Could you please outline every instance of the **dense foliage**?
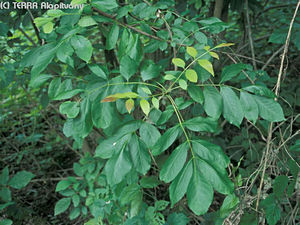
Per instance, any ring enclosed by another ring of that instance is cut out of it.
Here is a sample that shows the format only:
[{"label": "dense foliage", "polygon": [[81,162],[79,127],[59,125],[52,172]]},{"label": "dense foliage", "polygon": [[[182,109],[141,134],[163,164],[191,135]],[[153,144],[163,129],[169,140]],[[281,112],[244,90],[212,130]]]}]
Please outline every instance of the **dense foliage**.
[{"label": "dense foliage", "polygon": [[[1,43],[0,80],[1,97],[0,118],[1,151],[0,166],[0,224],[83,224],[87,225],[116,224],[182,225],[187,224],[297,224],[300,220],[299,208],[300,92],[299,81],[300,19],[292,19],[298,1],[271,1],[201,0],[185,1],[163,0],[154,1],[72,0],[72,4],[84,4],[82,9],[30,10],[0,9],[0,39]],[[281,61],[283,49],[289,49],[287,60]],[[291,37],[287,37],[290,24],[293,25]]]}]

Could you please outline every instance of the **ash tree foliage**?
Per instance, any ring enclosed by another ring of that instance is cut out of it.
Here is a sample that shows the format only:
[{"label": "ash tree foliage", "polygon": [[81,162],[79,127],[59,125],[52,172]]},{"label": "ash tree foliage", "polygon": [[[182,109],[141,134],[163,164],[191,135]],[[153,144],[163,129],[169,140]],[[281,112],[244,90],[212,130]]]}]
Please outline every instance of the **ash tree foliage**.
[{"label": "ash tree foliage", "polygon": [[[42,97],[42,105],[57,104],[57,111],[64,117],[63,134],[73,140],[73,148],[81,154],[81,159],[73,164],[74,175],[58,182],[55,191],[61,195],[55,205],[54,216],[67,213],[71,221],[82,217],[86,225],[107,224],[162,224],[175,225],[188,224],[192,217],[211,215],[214,210],[214,223],[221,224],[241,204],[237,189],[242,186],[241,177],[233,175],[239,168],[230,166],[230,158],[215,137],[222,133],[224,124],[241,131],[246,124],[268,124],[272,122],[284,122],[286,118],[274,92],[267,85],[265,71],[255,69],[250,63],[232,62],[221,68],[218,62],[228,56],[221,52],[231,52],[237,43],[222,41],[222,35],[231,26],[216,17],[203,17],[203,13],[196,14],[191,10],[180,8],[180,4],[170,0],[153,1],[73,0],[73,4],[84,4],[83,10],[45,10],[33,19],[34,29],[30,31],[37,36],[24,51],[22,58],[13,64],[17,76],[28,75],[30,89]],[[280,209],[276,203],[283,196],[285,187],[292,181],[286,175],[275,178],[274,193],[264,200],[261,206],[266,212],[268,224],[275,224],[280,218]],[[8,180],[8,167],[1,172],[0,194],[7,204],[1,205],[2,210],[11,203],[10,188],[18,189],[27,185],[34,175],[26,171],[19,172]],[[194,10],[201,9],[208,1],[195,1],[185,3]],[[244,224],[252,224],[253,214],[245,214]],[[85,149],[85,143],[94,138],[97,146]],[[216,198],[221,202],[217,209],[213,203]],[[1,30],[10,32],[2,22]],[[27,14],[23,21],[32,19]],[[249,1],[250,6],[255,5],[256,1]],[[292,175],[297,178],[297,170]],[[151,196],[153,192],[159,193]]]}]

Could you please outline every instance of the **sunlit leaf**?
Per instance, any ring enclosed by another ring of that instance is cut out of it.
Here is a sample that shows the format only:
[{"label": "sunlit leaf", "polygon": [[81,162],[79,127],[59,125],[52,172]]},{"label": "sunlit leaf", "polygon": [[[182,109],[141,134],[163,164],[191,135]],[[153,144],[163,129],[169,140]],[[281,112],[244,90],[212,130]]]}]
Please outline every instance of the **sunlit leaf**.
[{"label": "sunlit leaf", "polygon": [[186,69],[185,75],[187,79],[191,82],[192,82],[196,83],[198,79],[198,77],[196,71],[192,69],[188,69],[187,71]]},{"label": "sunlit leaf", "polygon": [[150,105],[148,101],[144,99],[141,99],[140,104],[142,110],[145,114],[147,117],[150,111]]},{"label": "sunlit leaf", "polygon": [[197,56],[197,50],[193,47],[187,47],[186,50],[188,54],[194,58]]},{"label": "sunlit leaf", "polygon": [[179,67],[184,68],[185,67],[185,63],[182,59],[178,58],[173,58],[172,61],[173,64]]},{"label": "sunlit leaf", "polygon": [[199,65],[209,72],[213,77],[214,75],[213,66],[211,62],[205,59],[201,59],[199,60],[198,61]]},{"label": "sunlit leaf", "polygon": [[215,48],[228,47],[234,45],[234,43],[222,43],[214,47]]}]

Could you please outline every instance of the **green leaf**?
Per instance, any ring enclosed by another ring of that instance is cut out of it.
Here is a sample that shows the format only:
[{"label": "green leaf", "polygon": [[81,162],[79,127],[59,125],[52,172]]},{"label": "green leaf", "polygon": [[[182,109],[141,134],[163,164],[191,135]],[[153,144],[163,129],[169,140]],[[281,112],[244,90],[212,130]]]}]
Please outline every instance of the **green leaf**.
[{"label": "green leaf", "polygon": [[166,208],[169,204],[169,202],[168,201],[160,200],[159,201],[155,201],[155,206],[154,207],[157,211],[161,211],[165,209],[166,209]]},{"label": "green leaf", "polygon": [[112,27],[106,40],[106,49],[109,50],[113,49],[115,46],[117,42],[119,34],[119,26],[115,23]]},{"label": "green leaf", "polygon": [[185,75],[186,77],[190,82],[197,83],[198,77],[196,71],[192,69],[188,69],[187,71],[186,69]]},{"label": "green leaf", "polygon": [[203,44],[207,44],[208,38],[207,40],[207,36],[203,33],[199,31],[197,31],[194,35],[196,40],[198,41],[196,42]]},{"label": "green leaf", "polygon": [[90,26],[95,25],[97,24],[95,20],[90,16],[85,16],[83,17],[79,20],[78,25],[82,27],[86,27]]},{"label": "green leaf", "polygon": [[43,24],[43,29],[44,33],[48,33],[47,34],[52,32],[53,30],[54,24],[51,22],[46,23],[44,26]]},{"label": "green leaf", "polygon": [[124,205],[129,203],[135,199],[136,199],[137,195],[140,195],[141,191],[141,189],[139,185],[137,184],[132,184],[130,185],[125,187],[122,191],[122,192],[120,196],[120,201],[121,205]]},{"label": "green leaf", "polygon": [[152,101],[153,106],[157,109],[159,109],[159,101],[156,97],[152,97],[151,101]]},{"label": "green leaf", "polygon": [[194,58],[197,56],[197,50],[195,48],[191,47],[187,47],[186,50],[188,54]]},{"label": "green leaf", "polygon": [[160,71],[160,67],[153,62],[152,60],[147,60],[143,65],[141,69],[141,74],[143,81],[151,80],[152,79],[158,76],[159,76]]},{"label": "green leaf", "polygon": [[193,173],[191,179],[188,186],[187,193],[188,207],[197,215],[201,215],[207,212],[208,209],[212,202],[213,198],[213,189],[209,183],[201,176],[201,173],[195,169],[194,168]]},{"label": "green leaf", "polygon": [[242,216],[240,224],[243,225],[258,225],[257,217],[255,213],[249,214],[250,213],[246,213]]},{"label": "green leaf", "polygon": [[85,225],[98,225],[98,223],[96,219],[91,219],[87,222],[83,224]]},{"label": "green leaf", "polygon": [[128,174],[132,167],[132,165],[129,158],[128,153],[128,152],[124,150],[128,147],[125,143],[123,147],[121,150],[118,154],[116,154],[108,160],[104,168],[107,179],[109,185],[112,186],[119,183],[124,179],[125,179],[126,174]]},{"label": "green leaf", "polygon": [[211,51],[209,52],[210,56],[213,56],[211,57],[215,58],[219,60],[219,55],[216,53]]},{"label": "green leaf", "polygon": [[50,99],[53,99],[56,95],[57,97],[57,94],[60,88],[61,84],[61,78],[56,78],[52,80],[48,88],[48,95]]},{"label": "green leaf", "polygon": [[141,173],[141,174],[145,175],[150,168],[151,158],[149,154],[148,150],[143,142],[134,134],[131,138],[129,143],[128,145],[132,161],[135,168],[137,172]]},{"label": "green leaf", "polygon": [[115,133],[115,134],[109,137],[108,139],[102,140],[96,149],[95,154],[96,157],[100,157],[104,159],[108,159],[108,158],[112,157],[113,153],[117,152],[122,148],[124,143],[128,141],[131,136],[131,133],[135,132],[136,130],[140,128],[141,124],[141,121],[135,120],[136,121],[129,122],[120,127]]},{"label": "green leaf", "polygon": [[258,117],[259,112],[257,104],[253,96],[250,94],[246,92],[241,92],[240,95],[241,106],[242,106],[246,118],[254,123],[255,123]]},{"label": "green leaf", "polygon": [[223,102],[222,97],[218,91],[215,87],[204,87],[203,91],[204,97],[204,109],[208,116],[217,119],[220,117],[222,110],[223,106]]},{"label": "green leaf", "polygon": [[168,216],[167,220],[167,224],[170,225],[187,225],[189,222],[189,218],[185,215],[182,213],[174,213],[176,212],[172,213]]},{"label": "green leaf", "polygon": [[137,65],[139,64],[143,56],[141,40],[140,42],[140,36],[137,34],[131,33],[130,36],[128,43],[127,49],[126,50],[126,54],[128,54],[132,59],[136,61]]},{"label": "green leaf", "polygon": [[215,49],[223,47],[228,47],[234,45],[234,43],[222,43],[214,47]]},{"label": "green leaf", "polygon": [[143,177],[140,181],[140,185],[144,188],[153,188],[159,185],[160,183],[160,182],[157,177],[158,176],[150,176],[148,177]]},{"label": "green leaf", "polygon": [[203,177],[208,181],[209,181],[213,188],[217,190],[219,192],[223,194],[230,194],[234,190],[234,186],[233,184],[228,177],[226,170],[216,165],[216,162],[208,161],[198,158],[197,160],[197,164],[201,172]]},{"label": "green leaf", "polygon": [[172,145],[179,135],[181,130],[181,129],[178,125],[169,129],[158,139],[156,143],[152,148],[152,154],[155,156],[160,154],[163,152]]},{"label": "green leaf", "polygon": [[[57,95],[53,98],[51,99],[54,100],[62,100],[71,98],[76,95],[84,91],[83,89],[75,89],[67,91],[57,93]],[[62,89],[61,87],[60,90]]]},{"label": "green leaf", "polygon": [[271,35],[268,41],[269,42],[277,44],[284,44],[286,40],[288,31],[287,29],[275,29],[275,30]]},{"label": "green leaf", "polygon": [[185,63],[182,59],[178,58],[173,58],[172,61],[173,64],[179,67],[184,68],[185,67]]},{"label": "green leaf", "polygon": [[66,114],[68,118],[73,118],[77,117],[77,116],[79,113],[80,109],[77,102],[65,101],[67,102],[62,103],[59,108],[60,113],[65,114]]},{"label": "green leaf", "polygon": [[31,180],[35,175],[30,172],[24,171],[19,171],[21,172],[17,172],[8,183],[9,185],[10,186],[16,189],[20,189],[26,186]]},{"label": "green leaf", "polygon": [[57,9],[55,10],[49,10],[47,11],[47,15],[51,17],[57,18],[62,16],[66,14],[61,10]]},{"label": "green leaf", "polygon": [[80,196],[76,194],[72,196],[72,200],[74,207],[75,207],[79,206],[80,202]]},{"label": "green leaf", "polygon": [[70,212],[69,219],[72,220],[76,219],[80,214],[80,208],[78,207],[79,208],[75,208]]},{"label": "green leaf", "polygon": [[211,62],[205,59],[201,59],[199,60],[198,61],[199,65],[205,69],[207,71],[213,76],[214,76],[213,66],[212,66]]},{"label": "green leaf", "polygon": [[12,202],[6,202],[8,203],[0,204],[0,211],[1,211],[11,205],[14,205],[16,203]]},{"label": "green leaf", "polygon": [[140,105],[142,110],[147,117],[150,111],[150,105],[148,101],[144,99],[141,99],[140,101]]},{"label": "green leaf", "polygon": [[126,5],[124,6],[119,8],[117,12],[117,16],[116,19],[119,19],[127,15],[130,10],[131,12],[132,6],[133,5]]},{"label": "green leaf", "polygon": [[78,137],[84,138],[91,132],[93,123],[92,124],[91,111],[91,103],[89,99],[87,98],[82,98],[80,104],[80,111],[79,116],[78,116],[74,119],[73,120],[73,125],[72,130],[76,135]]},{"label": "green leaf", "polygon": [[35,88],[42,86],[45,82],[51,78],[52,78],[52,75],[44,74],[39,74],[31,76],[31,79],[29,85],[30,87]]},{"label": "green leaf", "polygon": [[54,18],[39,17],[38,17],[34,19],[34,22],[37,27],[39,27],[43,26],[48,23],[52,21],[53,19]]},{"label": "green leaf", "polygon": [[4,219],[0,221],[0,225],[12,225],[13,223],[13,221],[9,219]]},{"label": "green leaf", "polygon": [[2,201],[6,202],[10,202],[12,200],[11,197],[11,192],[9,188],[7,187],[4,187],[0,188],[0,199],[2,199]]},{"label": "green leaf", "polygon": [[58,48],[56,54],[57,57],[60,61],[69,65],[73,68],[74,68],[74,60],[72,56],[74,52],[74,50],[70,44],[69,40],[68,42],[65,42],[58,46]]},{"label": "green leaf", "polygon": [[168,74],[163,77],[165,80],[175,80],[176,78],[176,77],[170,74]]},{"label": "green leaf", "polygon": [[253,86],[244,87],[243,90],[245,90],[254,94],[270,98],[274,98],[276,97],[274,93],[266,87],[258,85],[251,85]]},{"label": "green leaf", "polygon": [[220,216],[223,218],[229,215],[232,210],[236,207],[239,202],[240,202],[238,197],[236,195],[232,194],[231,194],[227,196],[226,197],[224,200],[220,210]]},{"label": "green leaf", "polygon": [[274,203],[267,206],[266,211],[266,218],[269,225],[276,225],[278,221],[279,221],[281,216],[281,212],[279,207],[278,204]]},{"label": "green leaf", "polygon": [[220,146],[213,144],[207,141],[198,139],[199,140],[192,140],[192,143],[193,149],[196,155],[205,160],[208,162],[210,162],[221,169],[225,168],[229,165],[230,161],[226,154],[223,151]]},{"label": "green leaf", "polygon": [[169,191],[171,203],[171,207],[172,207],[183,197],[186,192],[188,188],[189,183],[193,173],[193,167],[191,159],[184,167],[178,175],[171,184],[169,188]]},{"label": "green leaf", "polygon": [[161,136],[161,135],[157,128],[154,126],[146,122],[143,122],[139,130],[139,133],[141,138],[148,148],[152,147],[158,140]]},{"label": "green leaf", "polygon": [[9,170],[7,165],[6,167],[2,169],[2,171],[0,175],[0,185],[6,185],[9,179]]},{"label": "green leaf", "polygon": [[34,53],[30,56],[26,57],[25,61],[27,60],[31,62],[33,66],[31,70],[31,76],[33,77],[37,77],[42,71],[46,69],[49,64],[53,59],[57,50],[57,48],[56,43],[50,43],[52,44],[47,44],[38,48],[36,52],[32,52]]},{"label": "green leaf", "polygon": [[106,12],[107,11],[113,10],[114,9],[118,7],[118,5],[116,1],[117,0],[94,0],[93,2],[92,0],[92,5],[101,10]]},{"label": "green leaf", "polygon": [[115,111],[115,109],[113,103],[108,102],[104,103],[100,103],[100,99],[108,93],[108,89],[106,89],[101,95],[97,97],[97,100],[93,101],[91,111],[92,121],[95,127],[105,129],[107,128],[112,124],[117,114]]},{"label": "green leaf", "polygon": [[194,118],[188,120],[183,123],[184,126],[188,129],[192,131],[199,132],[209,132],[213,133],[217,131],[218,126],[218,122],[215,120],[211,118],[198,117],[194,117]]},{"label": "green leaf", "polygon": [[288,185],[289,180],[287,176],[283,175],[279,176],[277,176],[274,181],[273,190],[274,194],[280,199],[284,194],[284,192]]},{"label": "green leaf", "polygon": [[201,104],[203,104],[204,100],[204,97],[202,89],[200,87],[193,85],[189,85],[188,88],[188,93],[191,98],[195,101]]},{"label": "green leaf", "polygon": [[259,109],[259,113],[262,118],[268,121],[273,122],[279,122],[285,120],[283,112],[281,107],[279,104],[279,103],[272,99],[264,97],[257,96],[253,96],[257,104]]},{"label": "green leaf", "polygon": [[162,180],[167,183],[168,183],[174,179],[182,169],[185,163],[187,157],[187,153],[189,146],[187,142],[185,142],[177,147],[168,158],[164,164],[160,172],[160,180]]},{"label": "green leaf", "polygon": [[226,81],[230,80],[234,77],[238,75],[240,72],[248,67],[248,65],[240,63],[236,64],[234,64],[227,66],[224,67],[222,71],[221,80],[220,82],[222,83]]},{"label": "green leaf", "polygon": [[71,201],[71,198],[63,198],[61,199],[56,203],[54,211],[54,216],[56,216],[66,211],[70,205]]},{"label": "green leaf", "polygon": [[96,75],[101,78],[106,79],[107,79],[107,75],[106,74],[101,67],[95,64],[91,65],[88,65],[89,69]]},{"label": "green leaf", "polygon": [[181,79],[179,79],[179,86],[184,90],[188,89],[187,88],[187,82],[185,80]]},{"label": "green leaf", "polygon": [[57,184],[55,192],[58,192],[66,189],[73,183],[69,180],[61,180],[61,182],[60,180],[58,184]]},{"label": "green leaf", "polygon": [[120,62],[120,72],[123,77],[128,81],[132,75],[136,73],[137,71],[137,67],[136,63],[130,56],[126,55],[124,56],[123,56]]},{"label": "green leaf", "polygon": [[75,51],[75,52],[79,58],[83,60],[87,63],[90,59],[92,55],[93,49],[91,42],[86,38],[80,35],[76,35],[71,38],[70,42]]},{"label": "green leaf", "polygon": [[143,91],[144,92],[149,95],[153,94],[152,93],[151,90],[147,87],[141,87],[141,88]]},{"label": "green leaf", "polygon": [[104,102],[113,102],[119,99],[128,98],[136,98],[140,96],[137,93],[133,92],[125,92],[123,93],[118,93],[111,95],[107,96],[103,99],[101,100],[102,104]]},{"label": "green leaf", "polygon": [[235,126],[239,127],[242,121],[244,116],[244,112],[243,110],[239,99],[232,89],[228,87],[221,87],[221,94],[223,98],[223,115],[226,120],[229,121],[230,124],[234,124]]}]

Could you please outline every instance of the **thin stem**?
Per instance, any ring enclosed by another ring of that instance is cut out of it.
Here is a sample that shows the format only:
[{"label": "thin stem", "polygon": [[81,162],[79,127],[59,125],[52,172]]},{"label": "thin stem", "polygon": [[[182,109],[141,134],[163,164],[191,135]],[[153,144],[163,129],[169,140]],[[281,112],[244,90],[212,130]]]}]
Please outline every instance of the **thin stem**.
[{"label": "thin stem", "polygon": [[160,89],[162,91],[164,90],[160,87],[156,85],[143,82],[121,82],[119,83],[108,83],[97,88],[87,92],[88,95],[95,91],[96,91],[105,87],[111,86],[122,85],[131,85],[138,84],[148,86],[154,87]]},{"label": "thin stem", "polygon": [[180,126],[183,131],[183,132],[188,143],[189,147],[191,151],[192,156],[193,160],[195,157],[192,147],[191,142],[185,129],[183,126],[182,122],[184,122],[181,119],[182,117],[180,113],[177,109],[176,103],[174,101],[170,95],[167,95],[167,97],[171,103],[174,109],[176,115],[178,119],[179,123]]},{"label": "thin stem", "polygon": [[[240,92],[246,92],[245,90],[237,88],[233,86],[222,84],[216,84],[212,83],[214,84],[198,84],[195,86],[204,87],[208,86],[211,87],[209,86],[218,87],[229,87],[236,90]],[[177,86],[175,87],[168,91],[170,92],[176,89],[180,88],[180,86]]]},{"label": "thin stem", "polygon": [[250,46],[252,58],[252,61],[254,69],[257,70],[257,67],[255,58],[255,54],[253,42],[252,36],[251,25],[249,15],[249,13],[248,0],[246,0],[246,18],[248,26],[248,35]]}]

